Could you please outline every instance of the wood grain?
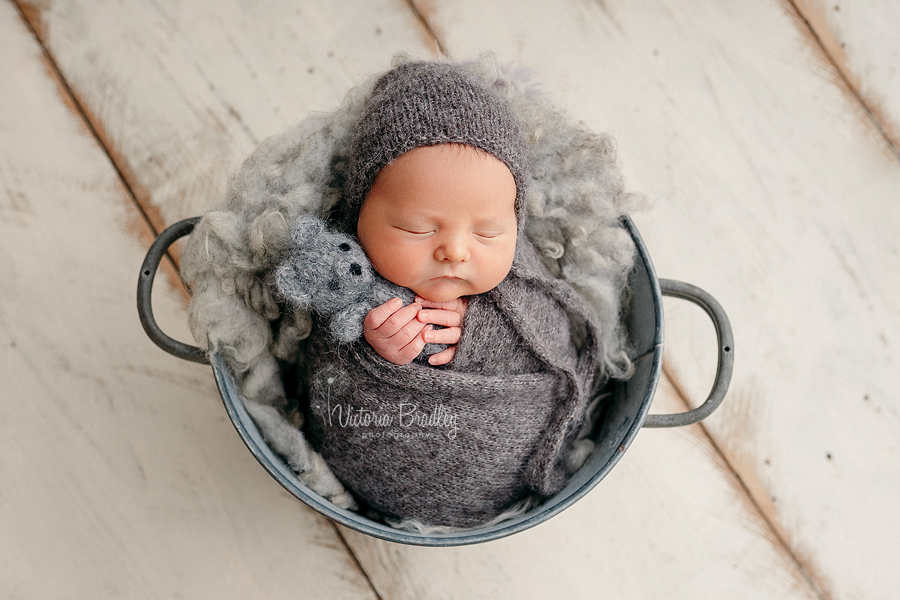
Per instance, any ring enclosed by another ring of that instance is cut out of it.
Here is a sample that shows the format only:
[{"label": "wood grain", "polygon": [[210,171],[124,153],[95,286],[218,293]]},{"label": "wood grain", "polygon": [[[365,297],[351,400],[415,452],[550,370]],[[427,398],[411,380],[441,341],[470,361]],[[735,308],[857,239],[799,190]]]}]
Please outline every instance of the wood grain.
[{"label": "wood grain", "polygon": [[[535,530],[483,546],[452,549],[408,548],[344,533],[381,598],[463,597],[792,598],[888,598],[900,584],[891,574],[900,528],[891,508],[898,493],[897,431],[900,402],[887,377],[897,371],[898,307],[898,163],[863,105],[846,92],[784,4],[662,1],[649,3],[573,0],[565,2],[415,2],[415,13],[403,2],[215,3],[85,3],[57,0],[23,4],[35,29],[122,176],[155,228],[202,212],[221,196],[228,175],[259,140],[308,114],[334,106],[349,87],[385,66],[396,49],[433,57],[436,47],[459,59],[487,49],[531,67],[549,94],[594,129],[614,131],[630,186],[654,199],[656,207],[636,217],[660,275],[699,284],[719,298],[732,318],[737,342],[737,367],[732,393],[705,429],[643,432],[610,477],[583,501]],[[283,523],[302,514],[259,469],[230,473],[241,452],[227,423],[212,424],[217,399],[206,374],[190,381],[204,390],[205,413],[194,407],[190,427],[206,432],[178,460],[209,467],[204,486],[233,486],[209,508],[208,522],[239,513],[237,530],[287,557],[300,550]],[[713,374],[711,328],[698,311],[667,300],[667,380],[656,401],[678,407],[678,390],[695,402],[706,394]],[[162,521],[184,513],[185,476],[162,456],[152,472],[181,484],[155,495]],[[230,567],[249,560],[246,544],[200,537],[174,554],[193,557],[209,544]],[[148,447],[175,426],[169,414],[137,436]],[[81,305],[115,296],[118,286],[98,284],[104,293],[77,292]],[[287,587],[291,577],[271,566],[256,583]],[[183,584],[201,587],[209,566],[181,575]],[[156,367],[144,375],[148,387],[175,377]],[[169,389],[144,388],[143,403],[154,407]],[[183,310],[173,297],[169,329],[183,328]],[[9,193],[10,216],[25,220],[24,201]],[[872,71],[872,90],[892,90],[887,75]],[[344,589],[326,577],[317,590],[340,596]],[[258,521],[254,508],[268,503],[281,507]],[[81,502],[87,511],[107,506],[92,496]],[[354,573],[344,560],[325,571]],[[106,528],[121,538],[124,525],[118,521]],[[121,560],[142,573],[133,554]],[[16,564],[33,567],[36,553]],[[132,239],[148,235],[132,225]]]},{"label": "wood grain", "polygon": [[[900,522],[892,506],[900,495],[897,453],[900,401],[891,381],[897,365],[899,271],[900,169],[888,143],[857,99],[847,91],[792,15],[777,4],[660,1],[648,4],[573,1],[550,8],[536,2],[526,10],[508,3],[459,2],[431,14],[448,50],[458,57],[490,47],[534,67],[550,93],[593,127],[614,131],[632,188],[648,193],[657,206],[636,218],[661,276],[685,280],[713,292],[731,316],[737,345],[735,379],[722,410],[708,421],[708,431],[790,552],[823,596],[838,598],[891,598],[900,585],[889,564],[898,553]],[[707,395],[712,375],[710,327],[667,303],[667,370],[696,403]],[[873,74],[873,90],[885,78]]]},{"label": "wood grain", "polygon": [[890,1],[873,2],[806,0],[789,0],[785,3],[788,11],[796,14],[798,29],[807,31],[812,45],[820,47],[823,61],[830,65],[839,82],[864,109],[876,128],[889,142],[893,152],[900,160],[900,47],[900,37],[896,34],[900,23],[900,6]]},{"label": "wood grain", "polygon": [[[559,515],[533,529],[488,544],[452,549],[428,549],[386,545],[352,532],[345,535],[382,596],[401,599],[426,598],[584,598],[603,597],[653,600],[661,598],[819,598],[806,576],[774,541],[737,479],[719,459],[713,458],[705,438],[696,426],[683,430],[643,430],[615,469],[590,494]],[[680,411],[680,401],[664,378],[655,401],[655,411],[668,412]]]},{"label": "wood grain", "polygon": [[[0,389],[0,598],[17,598],[316,597],[374,598],[373,592],[327,520],[293,502],[262,472],[235,436],[216,394],[208,368],[184,363],[162,353],[147,340],[136,318],[134,288],[150,231],[106,155],[65,94],[41,50],[12,5],[2,1],[0,11]],[[154,305],[158,314],[182,325],[169,331],[184,337],[184,299],[178,284],[161,273]]]},{"label": "wood grain", "polygon": [[89,5],[73,1],[21,2],[21,6],[59,66],[81,106],[157,230],[179,220],[201,214],[222,197],[229,176],[259,141],[312,112],[333,108],[352,85],[384,67],[394,53],[408,48],[428,56],[432,40],[406,7],[387,0],[357,3],[351,11],[339,3],[321,1],[260,3],[237,0],[212,3],[154,2],[116,2],[104,0]]}]

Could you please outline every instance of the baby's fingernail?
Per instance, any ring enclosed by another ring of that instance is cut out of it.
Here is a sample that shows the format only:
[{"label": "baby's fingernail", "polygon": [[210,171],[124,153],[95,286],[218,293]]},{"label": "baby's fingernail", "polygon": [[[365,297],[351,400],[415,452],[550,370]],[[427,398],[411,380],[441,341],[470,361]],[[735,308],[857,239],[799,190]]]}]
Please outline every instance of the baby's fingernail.
[{"label": "baby's fingernail", "polygon": [[429,331],[426,331],[424,335],[424,339],[427,341],[431,341],[435,338],[435,334]]}]

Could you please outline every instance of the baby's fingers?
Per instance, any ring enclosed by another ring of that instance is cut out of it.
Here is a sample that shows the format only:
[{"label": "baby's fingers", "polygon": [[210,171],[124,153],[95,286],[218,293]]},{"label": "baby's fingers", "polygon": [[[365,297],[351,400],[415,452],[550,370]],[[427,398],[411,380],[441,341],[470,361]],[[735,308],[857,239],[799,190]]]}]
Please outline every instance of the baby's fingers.
[{"label": "baby's fingers", "polygon": [[454,358],[456,351],[456,347],[455,345],[433,355],[429,359],[429,364],[436,366],[446,364],[450,362]]},{"label": "baby's fingers", "polygon": [[430,310],[419,310],[417,318],[420,322],[446,326],[447,327],[459,327],[462,322],[462,315],[457,312],[443,309],[434,309]]},{"label": "baby's fingers", "polygon": [[429,343],[446,344],[455,344],[459,342],[461,335],[461,327],[448,327],[443,329],[429,329],[424,332],[424,340]]},{"label": "baby's fingers", "polygon": [[429,301],[417,295],[414,301],[426,308],[431,308],[435,309],[453,311],[461,313],[465,312],[465,306],[466,302],[464,298],[458,298],[450,301],[440,302]]},{"label": "baby's fingers", "polygon": [[392,315],[402,306],[402,300],[399,298],[394,298],[369,311],[364,321],[364,331],[370,331],[378,328]]},{"label": "baby's fingers", "polygon": [[363,327],[365,333],[376,333],[380,337],[388,338],[394,336],[405,328],[413,335],[421,330],[421,323],[416,321],[416,316],[421,306],[414,303],[401,308],[403,302],[399,299],[393,299],[369,312],[364,320]]},{"label": "baby's fingers", "polygon": [[421,335],[416,335],[409,343],[396,352],[396,356],[398,360],[394,361],[397,364],[407,364],[416,358],[422,351],[425,345],[425,341]]}]

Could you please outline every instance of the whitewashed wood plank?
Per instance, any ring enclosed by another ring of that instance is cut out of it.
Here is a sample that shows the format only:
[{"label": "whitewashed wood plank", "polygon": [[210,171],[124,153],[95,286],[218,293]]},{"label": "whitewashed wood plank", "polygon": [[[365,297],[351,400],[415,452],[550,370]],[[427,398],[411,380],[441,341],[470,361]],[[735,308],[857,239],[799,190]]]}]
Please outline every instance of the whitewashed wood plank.
[{"label": "whitewashed wood plank", "polygon": [[[627,598],[631,600],[751,598],[768,599],[817,598],[804,574],[795,568],[793,560],[779,550],[731,470],[719,459],[696,426],[683,430],[643,430],[615,468],[588,496],[547,522],[517,535],[485,544],[451,549],[417,548],[382,544],[350,531],[345,535],[383,597],[411,600],[417,598]],[[664,378],[654,404],[657,410],[677,412],[680,404]]]},{"label": "whitewashed wood plank", "polygon": [[[738,350],[734,384],[722,412],[709,420],[708,428],[781,536],[827,598],[893,598],[900,587],[900,577],[892,566],[900,552],[900,520],[895,509],[900,490],[898,450],[900,399],[893,381],[898,368],[900,274],[900,169],[884,138],[788,9],[771,2],[734,3],[662,1],[647,3],[574,1],[561,4],[460,1],[430,14],[449,51],[460,57],[489,47],[535,67],[557,99],[596,129],[612,130],[618,137],[622,161],[633,186],[658,200],[654,210],[637,217],[660,275],[699,284],[718,297],[731,315]],[[669,369],[693,399],[703,398],[710,387],[710,328],[692,317],[683,319],[670,317],[667,354]],[[870,72],[873,90],[894,86],[885,75]]]},{"label": "whitewashed wood plank", "polygon": [[[136,317],[134,293],[137,274],[151,234],[105,154],[68,100],[34,39],[10,2],[0,3],[0,323],[0,598],[220,598],[305,597],[374,598],[374,594],[327,520],[299,505],[268,478],[236,437],[219,400],[208,367],[188,364],[161,353],[145,336]],[[161,272],[156,301],[156,313],[182,326],[171,333],[184,336],[185,300],[178,284]]]},{"label": "whitewashed wood plank", "polygon": [[315,111],[334,108],[351,86],[384,67],[394,53],[406,50],[422,53],[434,52],[427,34],[404,3],[387,0],[347,4],[318,0],[295,2],[257,2],[249,0],[227,0],[219,2],[142,2],[47,0],[21,4],[125,176],[156,228],[202,213],[222,197],[228,177],[258,142]]},{"label": "whitewashed wood plank", "polygon": [[[589,553],[593,538],[602,539],[610,527],[605,516],[585,524],[580,521],[563,527],[552,521],[529,535],[539,536],[548,528],[564,527],[557,537],[539,538],[530,548],[514,543],[518,536],[495,551],[492,544],[484,549],[424,550],[397,547],[353,536],[352,543],[379,590],[386,596],[415,597],[418,592],[430,596],[479,597],[487,590],[513,590],[521,597],[556,596],[554,577],[561,572],[573,594],[594,588],[589,574],[600,561],[616,574],[606,589],[624,596],[634,581],[641,581],[643,597],[679,597],[682,586],[693,585],[694,597],[717,597],[726,592],[739,597],[810,597],[801,575],[773,548],[752,509],[734,518],[734,483],[713,468],[716,462],[705,453],[694,475],[674,482],[670,474],[677,473],[669,464],[641,463],[640,475],[628,485],[640,487],[640,480],[661,481],[653,501],[639,494],[631,517],[616,526],[616,539],[633,546],[626,552],[611,543]],[[90,14],[93,9],[75,6],[81,15],[71,15],[55,4],[40,11],[40,31],[81,99],[86,97],[86,91],[106,80],[126,80],[135,60],[114,43],[102,43],[86,49],[73,41],[74,35],[53,34],[82,21],[105,23],[92,37],[118,39],[118,21]],[[198,29],[202,26],[181,14],[177,21],[184,41],[201,38],[221,49],[232,39],[241,39],[246,35],[246,24],[225,8],[216,33],[207,29],[194,35],[186,23]],[[111,138],[110,130],[131,130],[137,147],[126,154],[141,155],[140,140],[164,118],[151,110],[136,111],[147,121],[99,120],[105,139]],[[698,506],[703,514],[729,515],[725,520],[714,522],[711,532],[698,537],[695,519],[677,517],[680,506]],[[697,442],[678,446],[676,433],[649,432],[669,441],[662,452],[677,462],[695,461],[696,454],[689,451]],[[662,535],[643,525],[643,513],[657,511],[660,505],[671,507],[671,519],[661,519]],[[280,64],[261,60],[253,65],[258,78],[268,81],[281,81]],[[248,79],[238,74],[230,84],[225,77],[216,83],[216,94],[238,94]],[[124,113],[145,100],[131,98],[131,87],[115,96]],[[177,66],[193,50],[167,47],[168,61]],[[273,111],[276,105],[260,95],[248,111]],[[142,47],[148,44],[139,30],[129,31],[125,43]],[[646,576],[645,564],[671,564],[656,575]],[[251,20],[251,30],[264,31],[279,24]],[[214,106],[222,101],[213,93],[196,101]],[[451,575],[455,572],[478,573],[478,577],[459,581]],[[182,159],[185,178],[198,166]],[[248,35],[254,46],[265,46],[264,36]],[[242,143],[251,145],[233,154],[242,156],[251,149],[255,134]],[[731,540],[721,548],[704,541],[708,539]],[[768,581],[757,581],[760,569],[773,574]],[[255,56],[282,56],[257,48]],[[152,68],[143,72],[142,77],[156,77]],[[87,111],[94,115],[98,110],[88,101]],[[737,569],[729,557],[743,558]],[[534,550],[543,547],[555,549],[552,554]],[[387,57],[371,71],[385,68]],[[652,541],[654,535],[666,540],[663,544]],[[344,89],[356,83],[348,76]],[[172,208],[186,216],[195,212]],[[173,206],[187,203],[191,200],[175,200]],[[422,42],[418,54],[429,52]],[[501,36],[506,32],[501,26],[494,32]],[[241,112],[241,121],[252,120]],[[167,77],[156,78],[164,85]],[[119,62],[118,54],[127,56]]]},{"label": "whitewashed wood plank", "polygon": [[900,34],[900,5],[890,0],[882,0],[861,2],[854,0],[794,0],[797,11],[806,22],[801,25],[812,29],[816,39],[847,81],[841,82],[851,87],[884,130],[885,135],[891,140],[896,149],[900,144]]}]

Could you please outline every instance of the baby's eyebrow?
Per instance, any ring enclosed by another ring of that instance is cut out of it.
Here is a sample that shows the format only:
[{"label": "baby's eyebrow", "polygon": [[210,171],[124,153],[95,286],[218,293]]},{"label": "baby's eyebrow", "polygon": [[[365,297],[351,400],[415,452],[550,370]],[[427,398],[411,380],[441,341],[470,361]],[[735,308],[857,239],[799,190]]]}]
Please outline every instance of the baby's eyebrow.
[{"label": "baby's eyebrow", "polygon": [[426,226],[424,225],[432,226],[438,219],[428,217],[424,215],[414,214],[402,213],[394,216],[393,221],[395,225],[406,226]]},{"label": "baby's eyebrow", "polygon": [[[395,212],[392,216],[392,223],[396,226],[406,227],[410,226],[421,227],[426,226],[430,227],[443,225],[446,221],[453,221],[456,215],[450,214],[442,214],[436,211],[434,212],[418,210],[404,210]],[[502,216],[475,217],[471,219],[471,228],[476,231],[487,231],[499,233],[515,227],[516,222],[514,214],[508,217]]]},{"label": "baby's eyebrow", "polygon": [[476,229],[506,230],[512,226],[514,226],[515,220],[514,215],[512,219],[505,217],[489,217],[477,219],[474,220],[474,224]]}]

